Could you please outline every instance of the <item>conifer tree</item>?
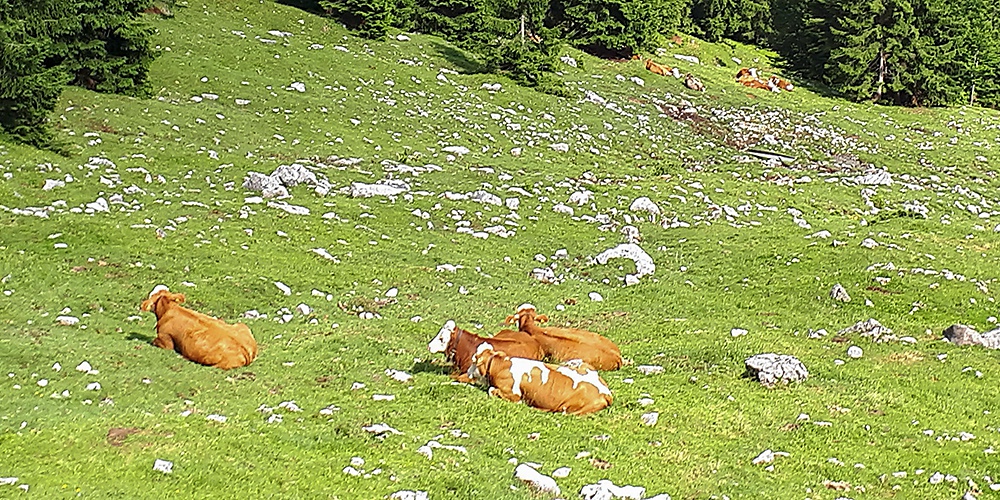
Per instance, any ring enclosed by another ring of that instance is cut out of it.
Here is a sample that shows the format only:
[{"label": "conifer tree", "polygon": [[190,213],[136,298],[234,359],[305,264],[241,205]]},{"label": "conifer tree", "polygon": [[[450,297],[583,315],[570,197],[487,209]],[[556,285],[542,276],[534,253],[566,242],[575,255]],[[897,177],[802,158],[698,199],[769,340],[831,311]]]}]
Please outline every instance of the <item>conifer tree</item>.
[{"label": "conifer tree", "polygon": [[594,55],[611,58],[629,57],[643,50],[649,50],[656,46],[658,35],[671,35],[679,24],[686,2],[673,0],[553,0],[546,21],[546,25],[560,28],[565,34],[567,42]]},{"label": "conifer tree", "polygon": [[413,15],[413,2],[398,0],[320,0],[319,5],[330,15],[336,17],[351,29],[356,29],[361,36],[371,39],[384,39],[392,26],[406,26],[411,23]]},{"label": "conifer tree", "polygon": [[771,2],[767,0],[693,0],[691,7],[691,19],[706,40],[717,41],[722,38],[730,38],[751,43],[760,43],[766,41],[772,30],[771,9]]}]

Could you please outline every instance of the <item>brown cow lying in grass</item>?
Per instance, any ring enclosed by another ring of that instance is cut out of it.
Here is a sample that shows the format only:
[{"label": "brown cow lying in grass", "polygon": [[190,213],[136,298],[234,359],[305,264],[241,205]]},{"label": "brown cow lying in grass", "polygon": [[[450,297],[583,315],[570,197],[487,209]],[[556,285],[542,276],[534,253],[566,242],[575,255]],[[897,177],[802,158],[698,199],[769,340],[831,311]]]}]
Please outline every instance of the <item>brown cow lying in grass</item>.
[{"label": "brown cow lying in grass", "polygon": [[692,90],[703,92],[705,91],[705,87],[701,80],[689,73],[685,75],[685,86]]},{"label": "brown cow lying in grass", "polygon": [[761,78],[756,68],[741,68],[736,75],[736,82],[748,87],[780,92],[781,90],[790,91],[794,90],[794,84],[775,75],[770,76],[766,81]]},{"label": "brown cow lying in grass", "polygon": [[487,341],[513,356],[536,360],[542,359],[544,353],[538,342],[528,334],[520,331],[503,330],[490,338],[484,338],[462,329],[458,328],[453,320],[448,320],[433,340],[428,345],[429,351],[433,353],[444,353],[447,361],[453,364],[452,378],[458,381],[468,383],[472,382],[469,372],[476,349]]},{"label": "brown cow lying in grass", "polygon": [[522,358],[508,356],[503,352],[495,351],[490,343],[482,343],[473,356],[473,365],[470,369],[470,377],[485,380],[489,387],[489,394],[513,402],[523,402],[528,405],[545,411],[581,415],[597,412],[612,404],[612,392],[596,371],[578,360],[560,366]]},{"label": "brown cow lying in grass", "polygon": [[174,350],[187,359],[200,364],[211,366],[226,370],[248,365],[256,358],[258,351],[257,345],[248,327],[241,323],[230,325],[221,320],[184,308],[180,305],[185,301],[185,295],[172,293],[163,285],[157,285],[140,307],[142,311],[152,311],[157,319],[156,329],[157,335],[152,344],[160,348]]},{"label": "brown cow lying in grass", "polygon": [[656,74],[663,76],[667,76],[671,72],[671,68],[665,67],[655,62],[651,59],[645,59],[645,65],[646,69]]},{"label": "brown cow lying in grass", "polygon": [[506,321],[516,323],[520,331],[527,333],[540,345],[546,357],[553,361],[562,362],[579,359],[598,370],[616,370],[622,366],[623,362],[619,348],[614,342],[598,334],[581,329],[554,327],[540,327],[537,323],[549,321],[545,315],[538,315],[534,306],[530,304],[521,304],[513,316],[508,317]]}]

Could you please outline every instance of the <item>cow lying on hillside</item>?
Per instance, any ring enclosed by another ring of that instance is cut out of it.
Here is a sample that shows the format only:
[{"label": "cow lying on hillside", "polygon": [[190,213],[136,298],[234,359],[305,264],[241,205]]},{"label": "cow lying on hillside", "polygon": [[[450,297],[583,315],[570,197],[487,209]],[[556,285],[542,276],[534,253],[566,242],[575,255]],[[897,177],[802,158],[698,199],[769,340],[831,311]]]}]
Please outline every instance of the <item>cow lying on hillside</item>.
[{"label": "cow lying on hillside", "polygon": [[158,347],[175,351],[190,361],[226,370],[248,365],[256,358],[258,351],[257,344],[248,327],[241,323],[230,325],[221,320],[184,308],[180,304],[185,302],[185,295],[172,293],[163,285],[157,285],[139,308],[143,311],[152,311],[157,319],[156,329],[157,335],[152,344]]},{"label": "cow lying on hillside", "polygon": [[444,353],[447,361],[453,364],[452,378],[458,381],[468,383],[473,382],[468,373],[473,364],[472,360],[477,348],[487,341],[512,356],[536,360],[542,359],[544,353],[538,342],[528,334],[520,331],[503,330],[490,338],[484,338],[462,329],[458,328],[453,320],[448,320],[433,340],[428,344],[428,348],[431,353]]},{"label": "cow lying on hillside", "polygon": [[469,374],[472,378],[485,380],[489,387],[489,394],[513,402],[523,402],[528,405],[545,411],[581,415],[597,412],[612,404],[611,391],[595,370],[578,360],[560,366],[522,358],[507,356],[504,352],[495,351],[490,343],[483,343],[477,348]]},{"label": "cow lying on hillside", "polygon": [[663,76],[672,76],[679,79],[681,76],[678,68],[673,68],[659,64],[650,59],[645,59],[645,65],[646,69],[656,74]]},{"label": "cow lying on hillside", "polygon": [[705,91],[705,87],[701,80],[689,73],[685,75],[685,86],[692,90],[703,92]]},{"label": "cow lying on hillside", "polygon": [[794,90],[794,85],[776,75],[769,77],[766,81],[761,78],[756,68],[741,68],[736,75],[736,82],[748,87],[769,90],[775,92],[779,92],[783,90],[788,91]]},{"label": "cow lying on hillside", "polygon": [[528,334],[537,341],[546,357],[553,361],[562,362],[579,359],[598,370],[615,370],[621,367],[623,363],[620,350],[614,342],[598,334],[581,329],[554,327],[540,327],[537,323],[549,321],[545,315],[538,315],[534,306],[530,304],[523,304],[517,308],[514,315],[507,318],[507,322],[517,324],[519,330]]}]

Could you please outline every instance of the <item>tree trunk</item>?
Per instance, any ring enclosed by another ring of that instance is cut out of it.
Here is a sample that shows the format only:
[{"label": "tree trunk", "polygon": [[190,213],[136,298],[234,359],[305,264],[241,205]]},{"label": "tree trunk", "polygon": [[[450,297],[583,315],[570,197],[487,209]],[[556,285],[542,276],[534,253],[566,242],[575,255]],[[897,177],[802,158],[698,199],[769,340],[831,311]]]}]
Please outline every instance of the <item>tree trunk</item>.
[{"label": "tree trunk", "polygon": [[878,55],[878,59],[877,88],[872,100],[876,102],[880,100],[883,93],[886,71],[886,56],[884,48],[880,48]]},{"label": "tree trunk", "polygon": [[522,13],[520,19],[520,36],[521,44],[524,45],[525,39],[525,15],[526,14]]}]

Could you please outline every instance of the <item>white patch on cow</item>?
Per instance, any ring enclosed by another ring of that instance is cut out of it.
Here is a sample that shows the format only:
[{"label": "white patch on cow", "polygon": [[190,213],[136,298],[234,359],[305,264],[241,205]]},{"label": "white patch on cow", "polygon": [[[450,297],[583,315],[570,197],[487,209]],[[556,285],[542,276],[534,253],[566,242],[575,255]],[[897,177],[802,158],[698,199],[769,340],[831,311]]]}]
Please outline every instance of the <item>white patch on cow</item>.
[{"label": "white patch on cow", "polygon": [[152,291],[150,292],[149,297],[150,298],[157,293],[161,291],[169,291],[169,288],[165,285],[159,284],[161,285],[156,285]]},{"label": "white patch on cow", "polygon": [[531,360],[523,358],[507,358],[511,361],[511,366],[509,370],[513,379],[513,385],[511,390],[513,394],[521,395],[520,385],[524,376],[527,376],[527,382],[532,382],[531,373],[535,368],[539,369],[541,373],[541,383],[546,384],[549,377],[550,369],[545,364],[539,361]]},{"label": "white patch on cow", "polygon": [[446,349],[451,340],[451,336],[457,326],[453,320],[448,320],[434,338],[428,345],[428,348],[431,353],[436,353],[445,352]]},{"label": "white patch on cow", "polygon": [[581,382],[586,382],[596,387],[600,394],[604,394],[611,395],[611,391],[601,380],[597,371],[591,370],[587,370],[585,373],[581,373],[567,366],[561,366],[557,368],[558,372],[570,378],[573,382],[573,387],[575,390]]},{"label": "white patch on cow", "polygon": [[478,346],[476,351],[472,359],[475,361],[478,357],[482,353],[487,350],[494,350],[493,346],[489,342],[484,342]]},{"label": "white patch on cow", "polygon": [[518,314],[522,312],[522,311],[531,310],[536,310],[535,306],[529,303],[524,303],[517,308],[516,313]]},{"label": "white patch on cow", "polygon": [[478,380],[480,377],[477,364],[479,360],[480,355],[487,350],[492,351],[493,347],[490,343],[484,342],[478,346],[476,351],[471,358],[471,363],[467,372],[468,377],[474,380]]}]

